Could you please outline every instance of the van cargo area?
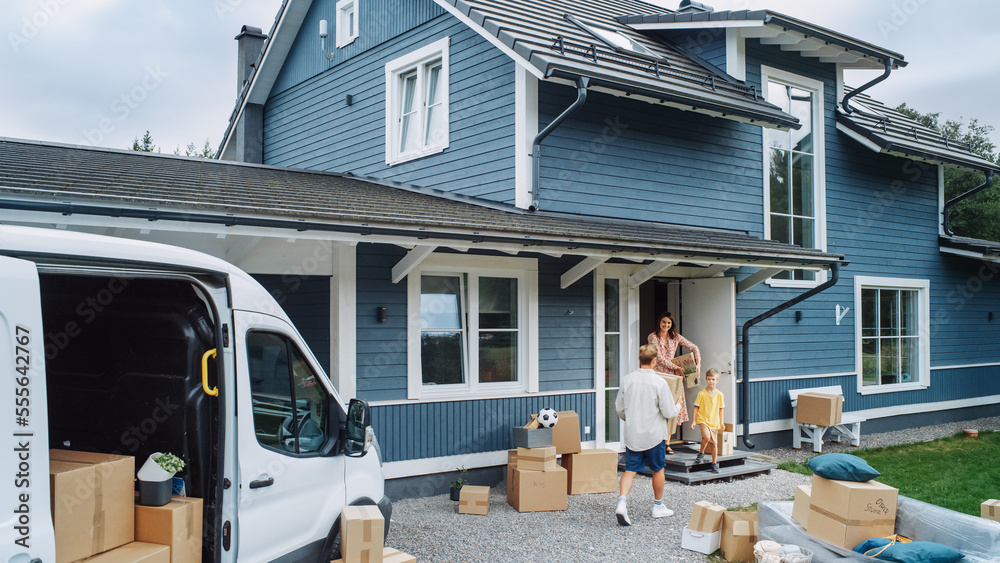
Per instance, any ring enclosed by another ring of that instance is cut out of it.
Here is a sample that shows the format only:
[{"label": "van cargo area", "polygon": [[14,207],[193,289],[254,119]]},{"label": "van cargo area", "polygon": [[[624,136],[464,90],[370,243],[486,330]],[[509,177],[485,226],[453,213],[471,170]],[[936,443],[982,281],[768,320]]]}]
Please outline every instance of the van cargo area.
[{"label": "van cargo area", "polygon": [[[205,538],[215,538],[220,469],[219,454],[220,432],[218,403],[202,390],[202,355],[216,347],[220,337],[216,313],[194,279],[181,277],[101,274],[88,275],[40,272],[41,306],[44,332],[50,444],[52,448],[134,456],[136,469],[154,452],[171,452],[187,462],[183,474],[186,495],[203,499]],[[203,561],[215,561],[217,540],[203,542]],[[208,362],[210,385],[216,385],[216,361]]]}]

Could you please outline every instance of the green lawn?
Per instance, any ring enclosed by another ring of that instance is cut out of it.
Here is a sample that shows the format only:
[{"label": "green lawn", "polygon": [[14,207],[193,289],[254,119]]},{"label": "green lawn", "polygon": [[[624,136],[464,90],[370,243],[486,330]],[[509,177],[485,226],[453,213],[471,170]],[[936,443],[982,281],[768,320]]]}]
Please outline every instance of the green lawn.
[{"label": "green lawn", "polygon": [[[878,448],[864,449],[849,452],[862,458],[883,474],[875,480],[899,489],[900,494],[959,512],[979,516],[981,503],[988,499],[1000,497],[1000,432],[980,431],[978,438],[970,438],[959,432],[953,436],[928,442]],[[803,464],[785,461],[778,468],[810,474],[810,470]]]}]

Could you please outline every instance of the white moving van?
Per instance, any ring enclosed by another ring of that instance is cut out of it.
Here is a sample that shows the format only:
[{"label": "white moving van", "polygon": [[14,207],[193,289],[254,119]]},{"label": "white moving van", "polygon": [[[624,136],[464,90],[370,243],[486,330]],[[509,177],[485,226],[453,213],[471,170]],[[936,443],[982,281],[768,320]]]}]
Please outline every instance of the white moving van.
[{"label": "white moving van", "polygon": [[0,562],[55,562],[56,538],[50,513],[49,448],[134,456],[137,470],[152,452],[172,452],[188,462],[182,474],[187,496],[201,498],[204,506],[202,560],[206,562],[251,561],[330,561],[339,550],[339,515],[344,504],[379,505],[388,529],[392,505],[385,496],[381,455],[371,427],[369,405],[355,398],[345,410],[333,386],[284,312],[267,291],[246,273],[220,259],[189,250],[159,244],[55,230],[0,226],[0,400],[6,403],[0,425]]}]

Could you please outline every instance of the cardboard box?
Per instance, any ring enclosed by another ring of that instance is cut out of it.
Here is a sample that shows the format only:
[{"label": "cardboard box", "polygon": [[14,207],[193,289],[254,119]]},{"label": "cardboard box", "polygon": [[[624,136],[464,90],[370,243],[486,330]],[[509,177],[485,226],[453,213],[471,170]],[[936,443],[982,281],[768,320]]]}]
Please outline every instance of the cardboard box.
[{"label": "cardboard box", "polygon": [[476,514],[485,515],[488,513],[489,505],[490,487],[484,486],[465,485],[461,489],[458,510],[459,514]]},{"label": "cardboard box", "polygon": [[376,506],[368,505],[364,506],[344,506],[341,515],[341,552],[345,563],[366,563],[382,561],[384,541],[384,517]]},{"label": "cardboard box", "polygon": [[[416,563],[416,557],[395,549],[388,547],[384,547],[383,554],[382,563]],[[345,559],[341,558],[340,559],[334,560],[330,563],[345,563]]]},{"label": "cardboard box", "polygon": [[724,516],[724,520],[720,546],[724,558],[730,562],[743,561],[754,562],[755,558],[753,551],[753,546],[758,541],[757,512],[739,512],[727,511]]},{"label": "cardboard box", "polygon": [[717,432],[716,439],[717,455],[732,455],[735,448],[735,435],[732,424],[725,423]]},{"label": "cardboard box", "polygon": [[552,430],[552,445],[556,447],[556,454],[571,454],[581,452],[581,432],[579,418],[575,411],[557,411],[558,418],[556,423]]},{"label": "cardboard box", "polygon": [[810,534],[850,550],[867,538],[892,535],[894,531],[898,494],[898,490],[875,481],[859,482],[831,480],[814,475],[812,481],[807,530]]},{"label": "cardboard box", "polygon": [[556,448],[552,446],[537,448],[518,448],[517,453],[517,462],[518,468],[531,471],[550,471],[558,467],[556,460]]},{"label": "cardboard box", "polygon": [[156,507],[135,505],[135,541],[164,545],[170,546],[170,563],[201,563],[202,556],[203,500],[197,498],[175,496],[167,505]]},{"label": "cardboard box", "polygon": [[520,467],[515,468],[513,472],[513,485],[508,500],[509,504],[519,512],[549,511],[566,510],[568,503],[567,490],[568,472],[558,465],[555,470],[547,471],[535,471],[525,470]]},{"label": "cardboard box", "polygon": [[576,453],[563,455],[560,465],[568,471],[568,482],[567,491],[570,495],[613,492],[617,491],[618,466],[618,453],[609,449],[590,449]]},{"label": "cardboard box", "polygon": [[50,490],[52,495],[50,503],[56,539],[56,563],[66,563],[88,557],[132,542],[134,538],[134,488],[135,468],[134,457],[63,450],[50,450]]},{"label": "cardboard box", "polygon": [[1000,521],[1000,500],[992,499],[982,502],[981,509],[981,517],[996,521]]},{"label": "cardboard box", "polygon": [[700,382],[699,374],[697,371],[697,366],[693,352],[679,356],[677,356],[672,360],[674,364],[681,366],[684,371],[683,379],[687,388],[692,388],[698,386]]},{"label": "cardboard box", "polygon": [[707,501],[698,501],[693,505],[691,517],[687,528],[696,532],[711,533],[722,530],[724,515],[726,512],[726,507]]},{"label": "cardboard box", "polygon": [[797,394],[796,422],[827,427],[834,426],[841,423],[843,403],[843,397],[839,395],[810,392]]},{"label": "cardboard box", "polygon": [[721,528],[714,532],[706,532],[693,530],[685,526],[682,532],[682,538],[681,547],[687,549],[706,554],[714,553],[720,547],[722,532]]},{"label": "cardboard box", "polygon": [[811,486],[807,485],[799,485],[796,489],[793,505],[792,518],[801,525],[804,529],[808,529],[808,519],[811,503]]},{"label": "cardboard box", "polygon": [[553,428],[542,428],[530,429],[519,427],[512,427],[511,435],[512,445],[513,448],[531,448],[553,446]]},{"label": "cardboard box", "polygon": [[659,372],[655,372],[666,381],[673,397],[676,402],[681,394],[684,393],[684,381],[683,377],[676,375]]},{"label": "cardboard box", "polygon": [[132,542],[84,560],[86,563],[170,563],[170,548],[164,545],[141,542]]},{"label": "cardboard box", "polygon": [[506,495],[509,500],[511,494],[513,482],[513,471],[516,467],[517,457],[517,450],[508,450],[508,458],[506,480]]}]

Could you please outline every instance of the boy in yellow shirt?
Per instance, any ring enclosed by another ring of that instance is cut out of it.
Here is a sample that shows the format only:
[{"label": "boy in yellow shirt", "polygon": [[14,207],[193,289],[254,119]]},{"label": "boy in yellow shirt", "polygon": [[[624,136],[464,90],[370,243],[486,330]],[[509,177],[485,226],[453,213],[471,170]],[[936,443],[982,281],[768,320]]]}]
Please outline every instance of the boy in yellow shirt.
[{"label": "boy in yellow shirt", "polygon": [[711,445],[711,457],[712,461],[710,471],[718,474],[716,435],[721,426],[723,418],[724,400],[723,393],[716,388],[719,378],[718,370],[711,369],[706,372],[706,387],[698,392],[694,406],[691,428],[700,427],[702,439],[699,453],[694,461],[697,465],[703,462],[707,448]]}]

